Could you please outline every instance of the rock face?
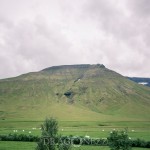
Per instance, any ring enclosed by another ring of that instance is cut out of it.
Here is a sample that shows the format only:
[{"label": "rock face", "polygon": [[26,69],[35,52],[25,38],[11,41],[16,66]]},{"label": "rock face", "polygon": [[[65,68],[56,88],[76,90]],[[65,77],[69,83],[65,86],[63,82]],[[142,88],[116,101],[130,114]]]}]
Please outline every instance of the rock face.
[{"label": "rock face", "polygon": [[56,114],[56,116],[62,115],[62,112],[58,112],[61,110],[64,114],[68,114],[68,108],[73,107],[70,114],[72,117],[76,117],[72,115],[74,109],[79,112],[81,111],[81,115],[83,115],[85,109],[86,110],[92,113],[112,115],[128,116],[133,117],[144,117],[149,119],[149,115],[150,111],[149,109],[150,103],[150,88],[143,86],[131,81],[119,74],[111,70],[107,69],[104,65],[100,64],[93,65],[87,64],[83,64],[79,65],[69,65],[49,67],[38,72],[35,72],[22,75],[18,77],[8,79],[0,80],[0,116],[1,118],[22,117],[22,116],[26,118],[30,113],[36,118],[38,114],[37,111],[40,110],[40,115],[42,114],[46,116],[48,114]]}]

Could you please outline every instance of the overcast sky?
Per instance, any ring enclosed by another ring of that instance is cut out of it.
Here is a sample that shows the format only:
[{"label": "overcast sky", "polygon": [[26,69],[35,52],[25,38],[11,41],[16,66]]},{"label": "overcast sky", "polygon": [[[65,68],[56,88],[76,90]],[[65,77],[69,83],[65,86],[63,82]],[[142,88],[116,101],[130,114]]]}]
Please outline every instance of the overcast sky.
[{"label": "overcast sky", "polygon": [[98,63],[103,64],[108,68],[116,71],[126,76],[137,76],[150,77],[150,0],[0,0],[0,78],[13,77],[27,72],[38,71],[47,67],[58,65],[73,64],[96,64]]}]

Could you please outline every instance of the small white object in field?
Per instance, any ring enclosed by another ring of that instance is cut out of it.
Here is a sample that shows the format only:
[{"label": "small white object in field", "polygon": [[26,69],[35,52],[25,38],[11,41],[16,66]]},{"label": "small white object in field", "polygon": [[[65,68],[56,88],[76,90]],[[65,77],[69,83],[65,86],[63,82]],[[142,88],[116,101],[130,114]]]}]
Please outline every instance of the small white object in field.
[{"label": "small white object in field", "polygon": [[23,131],[24,133],[24,130]]},{"label": "small white object in field", "polygon": [[32,131],[29,131],[29,135],[31,132]]},{"label": "small white object in field", "polygon": [[117,129],[112,129],[115,130]]},{"label": "small white object in field", "polygon": [[106,130],[103,129],[102,131],[104,132]]},{"label": "small white object in field", "polygon": [[135,130],[132,130],[133,133]]},{"label": "small white object in field", "polygon": [[63,128],[62,131],[64,130]]},{"label": "small white object in field", "polygon": [[86,135],[85,138],[90,138],[90,136]]},{"label": "small white object in field", "polygon": [[131,139],[131,137],[128,138]]}]

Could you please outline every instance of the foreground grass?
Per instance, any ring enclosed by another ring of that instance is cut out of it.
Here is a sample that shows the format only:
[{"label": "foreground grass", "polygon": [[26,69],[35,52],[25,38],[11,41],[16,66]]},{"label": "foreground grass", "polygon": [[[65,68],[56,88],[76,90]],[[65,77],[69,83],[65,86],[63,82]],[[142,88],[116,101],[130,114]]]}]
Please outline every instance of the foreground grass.
[{"label": "foreground grass", "polygon": [[[35,150],[36,144],[37,143],[31,142],[12,142],[0,141],[0,150]],[[109,147],[105,146],[83,146],[79,147],[73,147],[72,150],[110,150]],[[131,150],[148,150],[148,148],[134,148]]]},{"label": "foreground grass", "polygon": [[[96,137],[101,138],[108,137],[109,133],[114,129],[119,130],[121,130],[128,127],[129,135],[132,139],[136,139],[138,138],[143,139],[149,141],[150,139],[150,122],[148,121],[116,121],[112,122],[92,121],[59,121],[59,134],[66,135],[72,135],[83,136],[88,135],[91,137]],[[0,134],[5,134],[14,133],[14,130],[17,130],[17,134],[25,134],[29,135],[29,131],[31,131],[31,134],[40,136],[41,134],[40,125],[44,122],[40,121],[20,121],[14,120],[6,121],[2,120],[4,121],[0,121]],[[12,142],[0,141],[0,150],[35,150],[36,144],[37,143],[31,142]],[[74,148],[74,146],[72,150],[110,150],[109,147],[89,146],[80,146],[82,147]],[[149,149],[143,148],[134,148],[131,150],[147,150]],[[134,131],[134,132],[131,131],[135,130]]]},{"label": "foreground grass", "polygon": [[0,141],[0,150],[35,150],[36,144],[37,143],[31,142],[14,142]]}]

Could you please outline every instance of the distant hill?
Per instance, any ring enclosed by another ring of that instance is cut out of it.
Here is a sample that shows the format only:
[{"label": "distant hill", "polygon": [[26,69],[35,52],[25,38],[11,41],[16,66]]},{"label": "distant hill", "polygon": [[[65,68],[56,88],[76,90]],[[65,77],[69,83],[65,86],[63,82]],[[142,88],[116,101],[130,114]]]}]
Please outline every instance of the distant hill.
[{"label": "distant hill", "polygon": [[139,84],[145,85],[150,87],[150,78],[146,78],[138,77],[126,77],[129,79]]},{"label": "distant hill", "polygon": [[80,65],[73,65],[55,66],[44,69],[38,72],[27,73],[17,77],[6,79],[0,80],[0,119],[4,119],[11,120],[9,119],[24,120],[42,120],[47,116],[54,116],[62,120],[110,120],[108,119],[131,120],[128,118],[133,118],[146,120],[150,120],[150,108],[149,110],[150,102],[150,88],[145,86],[140,85],[113,71],[106,68],[104,65],[100,64],[93,65],[87,64],[82,64]]}]

